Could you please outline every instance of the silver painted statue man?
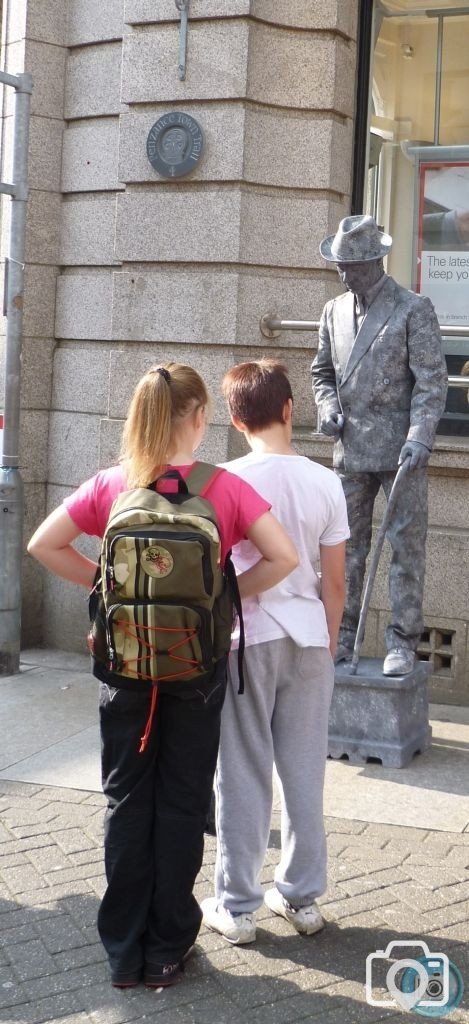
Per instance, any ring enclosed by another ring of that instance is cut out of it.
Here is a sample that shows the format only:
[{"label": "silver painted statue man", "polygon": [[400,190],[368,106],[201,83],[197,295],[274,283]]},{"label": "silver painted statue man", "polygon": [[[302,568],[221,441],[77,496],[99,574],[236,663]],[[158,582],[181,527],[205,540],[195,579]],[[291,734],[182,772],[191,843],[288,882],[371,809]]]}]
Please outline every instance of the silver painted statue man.
[{"label": "silver painted statue man", "polygon": [[319,249],[325,259],[335,264],[347,292],[326,304],[321,320],[317,355],[312,365],[313,387],[323,434],[335,437],[334,466],[342,481],[347,502],[351,534],[346,556],[347,596],[336,661],[351,659],[358,624],[367,556],[371,545],[373,505],[381,487],[388,498],[399,465],[408,457],[409,467],[387,534],[393,551],[389,577],[391,621],[386,630],[387,655],[383,667],[384,675],[404,675],[413,670],[417,645],[423,629],[422,607],[427,523],[427,466],[437,426],[445,406],[447,375],[438,321],[431,301],[403,287],[383,271],[383,258],[392,247],[392,238],[380,230],[373,218],[361,214],[342,219],[336,234],[323,240]]}]

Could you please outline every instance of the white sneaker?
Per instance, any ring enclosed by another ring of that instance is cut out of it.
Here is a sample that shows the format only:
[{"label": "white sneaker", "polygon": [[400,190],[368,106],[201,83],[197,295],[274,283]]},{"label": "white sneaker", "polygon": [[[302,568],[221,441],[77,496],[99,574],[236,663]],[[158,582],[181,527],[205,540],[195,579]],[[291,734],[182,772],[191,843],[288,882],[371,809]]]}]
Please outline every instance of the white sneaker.
[{"label": "white sneaker", "polygon": [[219,904],[216,896],[202,900],[201,906],[203,913],[203,921],[206,926],[220,934],[232,944],[247,944],[256,940],[256,929],[254,913],[241,913],[235,915]]},{"label": "white sneaker", "polygon": [[276,887],[265,891],[264,898],[266,904],[272,912],[286,919],[299,933],[309,935],[319,931],[324,927],[325,922],[315,902],[310,905],[295,909],[287,902]]}]

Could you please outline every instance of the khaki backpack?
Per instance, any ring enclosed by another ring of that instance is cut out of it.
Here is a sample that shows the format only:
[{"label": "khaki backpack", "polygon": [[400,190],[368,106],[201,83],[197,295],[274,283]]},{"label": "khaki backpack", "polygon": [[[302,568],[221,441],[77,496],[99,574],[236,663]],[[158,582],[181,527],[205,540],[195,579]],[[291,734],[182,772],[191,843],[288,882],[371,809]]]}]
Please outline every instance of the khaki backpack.
[{"label": "khaki backpack", "polygon": [[[229,554],[222,567],[220,534],[215,510],[204,494],[217,475],[226,471],[198,461],[184,480],[176,468],[166,472],[153,485],[122,492],[113,503],[102,542],[99,570],[90,599],[90,619],[89,646],[101,679],[102,671],[127,680],[146,680],[164,692],[175,692],[199,680],[229,651],[235,611],[239,613],[242,624],[241,606],[234,568]],[[157,488],[162,480],[177,481],[176,493],[160,493]],[[240,670],[244,645],[241,641],[239,659]],[[244,690],[241,670],[239,693]]]}]

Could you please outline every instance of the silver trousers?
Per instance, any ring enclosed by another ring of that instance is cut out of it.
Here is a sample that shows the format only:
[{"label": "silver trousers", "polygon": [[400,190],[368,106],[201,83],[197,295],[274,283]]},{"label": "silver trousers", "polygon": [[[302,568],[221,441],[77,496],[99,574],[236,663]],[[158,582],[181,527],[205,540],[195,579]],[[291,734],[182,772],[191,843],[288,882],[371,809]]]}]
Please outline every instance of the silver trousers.
[{"label": "silver trousers", "polygon": [[[422,610],[425,563],[425,552],[428,514],[427,485],[427,470],[412,470],[404,477],[387,535],[392,551],[389,579],[389,596],[391,608],[391,620],[386,631],[386,645],[388,650],[394,647],[416,648],[424,626]],[[345,609],[340,632],[340,641],[353,647],[359,619],[367,557],[371,547],[373,507],[380,488],[388,499],[396,473],[392,472],[339,474],[346,498],[351,536],[346,545],[346,568],[347,590]]]}]

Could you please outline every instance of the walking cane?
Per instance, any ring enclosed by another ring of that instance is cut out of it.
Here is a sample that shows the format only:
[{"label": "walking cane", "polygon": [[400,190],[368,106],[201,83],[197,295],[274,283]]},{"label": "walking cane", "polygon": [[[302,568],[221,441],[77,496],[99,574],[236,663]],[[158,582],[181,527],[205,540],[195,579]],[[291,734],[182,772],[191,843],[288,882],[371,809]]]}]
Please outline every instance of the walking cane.
[{"label": "walking cane", "polygon": [[352,657],[348,674],[356,674],[359,660],[360,651],[364,636],[366,622],[374,581],[385,537],[402,483],[409,466],[410,456],[402,463],[398,470],[392,486],[384,516],[377,535],[375,546],[371,560],[362,603]]}]

